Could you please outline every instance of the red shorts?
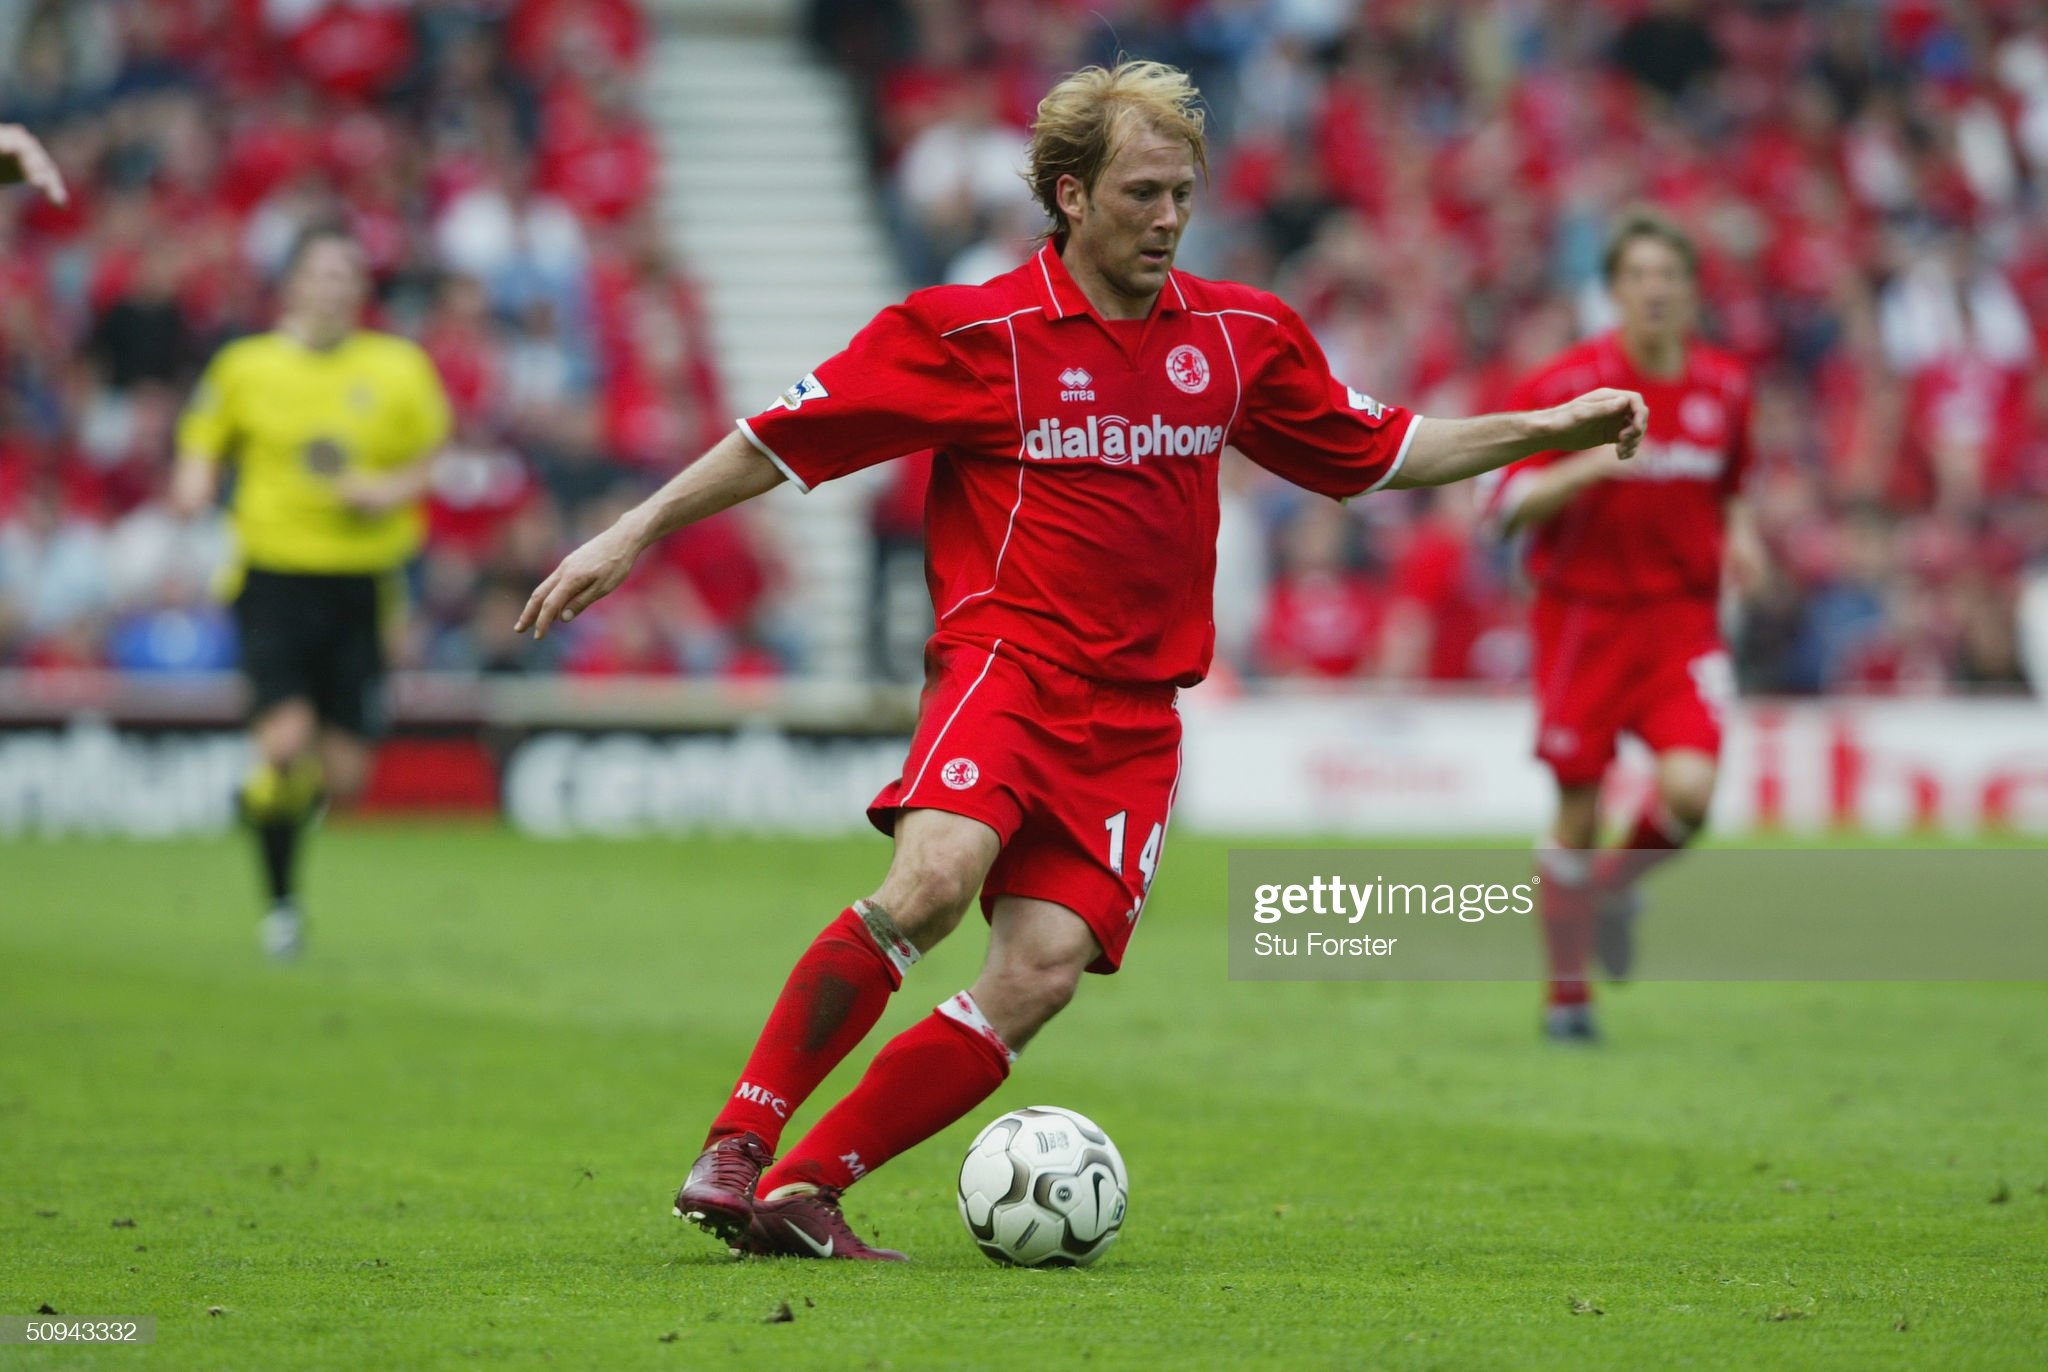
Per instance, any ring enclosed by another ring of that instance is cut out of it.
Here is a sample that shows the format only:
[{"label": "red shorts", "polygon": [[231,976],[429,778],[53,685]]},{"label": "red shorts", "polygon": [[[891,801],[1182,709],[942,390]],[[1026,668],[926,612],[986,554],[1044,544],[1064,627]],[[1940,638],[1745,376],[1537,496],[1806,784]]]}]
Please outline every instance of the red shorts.
[{"label": "red shorts", "polygon": [[1710,602],[1682,599],[1616,604],[1539,596],[1534,610],[1535,672],[1539,711],[1536,756],[1551,767],[1560,785],[1596,784],[1615,755],[1618,737],[1624,731],[1637,735],[1654,753],[1683,748],[1719,754],[1723,711],[1734,695],[1732,671],[1719,635],[1716,607]]},{"label": "red shorts", "polygon": [[1118,969],[1157,867],[1179,773],[1181,725],[1172,686],[1121,686],[1081,677],[1043,660],[958,641],[935,640],[927,649],[927,682],[903,776],[885,787],[868,808],[869,820],[887,834],[905,809],[936,809],[976,819],[997,831],[1003,845],[984,883],[980,902],[986,917],[1003,895],[1052,901],[1080,915],[1104,950],[1088,970],[1107,973]]}]

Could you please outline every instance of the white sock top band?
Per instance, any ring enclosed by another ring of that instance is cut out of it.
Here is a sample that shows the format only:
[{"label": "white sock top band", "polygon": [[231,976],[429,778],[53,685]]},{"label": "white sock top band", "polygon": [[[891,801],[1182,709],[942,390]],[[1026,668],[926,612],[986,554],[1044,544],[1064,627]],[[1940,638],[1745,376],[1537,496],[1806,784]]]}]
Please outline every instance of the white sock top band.
[{"label": "white sock top band", "polygon": [[923,955],[896,927],[885,911],[867,899],[853,901],[852,908],[858,916],[881,952],[890,962],[901,978]]},{"label": "white sock top band", "polygon": [[986,1018],[970,993],[963,990],[935,1008],[939,1013],[978,1033],[1005,1055],[1006,1060],[1012,1064],[1017,1060],[1017,1053],[1010,1048]]}]

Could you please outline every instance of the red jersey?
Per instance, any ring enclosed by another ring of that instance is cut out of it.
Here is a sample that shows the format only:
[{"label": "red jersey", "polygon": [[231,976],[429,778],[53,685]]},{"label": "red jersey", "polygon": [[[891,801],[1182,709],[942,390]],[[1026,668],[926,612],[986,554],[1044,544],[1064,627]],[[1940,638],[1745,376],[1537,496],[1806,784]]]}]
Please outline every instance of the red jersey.
[{"label": "red jersey", "polygon": [[[1608,601],[1637,601],[1677,596],[1712,599],[1719,592],[1726,500],[1738,492],[1750,461],[1748,380],[1744,367],[1730,355],[1697,342],[1687,342],[1683,374],[1669,381],[1643,374],[1631,363],[1614,333],[1578,345],[1519,384],[1508,406],[1516,410],[1547,408],[1603,386],[1641,393],[1649,409],[1649,429],[1638,451],[1617,476],[1581,491],[1554,517],[1530,529],[1528,569],[1542,594]],[[1518,478],[1570,454],[1550,450],[1524,459],[1503,470],[1492,501],[1497,511],[1513,508]]]},{"label": "red jersey", "polygon": [[1272,675],[1299,674],[1326,679],[1354,677],[1371,664],[1383,630],[1384,597],[1369,579],[1359,574],[1334,573],[1281,573],[1269,589],[1259,648],[1262,670]]},{"label": "red jersey", "polygon": [[1417,417],[1336,382],[1307,326],[1270,292],[1172,273],[1147,319],[1111,322],[1096,312],[1049,245],[1015,271],[978,286],[933,287],[881,313],[840,352],[740,428],[801,489],[928,447],[936,451],[926,510],[928,580],[940,634],[1043,658],[1081,675],[1110,682],[1194,684],[1212,659],[1219,458],[1226,443],[1292,483],[1341,499],[1381,487],[1404,459]]}]

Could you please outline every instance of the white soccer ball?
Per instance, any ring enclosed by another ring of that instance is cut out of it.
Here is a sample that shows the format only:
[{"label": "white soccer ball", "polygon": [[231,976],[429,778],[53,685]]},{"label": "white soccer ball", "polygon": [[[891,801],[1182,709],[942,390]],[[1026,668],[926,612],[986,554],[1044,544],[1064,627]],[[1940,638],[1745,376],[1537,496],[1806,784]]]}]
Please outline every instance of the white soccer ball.
[{"label": "white soccer ball", "polygon": [[1128,1177],[1121,1155],[1104,1131],[1083,1115],[1059,1107],[1035,1106],[1009,1112],[989,1124],[975,1139],[962,1163],[957,1198],[963,1222],[984,1253],[999,1263],[1027,1266],[1087,1266],[1099,1258],[1116,1239],[1127,1207]]}]

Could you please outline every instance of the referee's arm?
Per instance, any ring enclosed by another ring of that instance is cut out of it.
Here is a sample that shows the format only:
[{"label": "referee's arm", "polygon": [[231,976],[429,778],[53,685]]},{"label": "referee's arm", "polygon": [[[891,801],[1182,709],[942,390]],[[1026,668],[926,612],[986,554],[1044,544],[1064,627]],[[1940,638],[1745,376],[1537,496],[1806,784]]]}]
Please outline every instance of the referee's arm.
[{"label": "referee's arm", "polygon": [[219,462],[210,455],[190,450],[181,450],[176,459],[169,491],[169,501],[173,514],[182,519],[189,519],[202,513],[213,505],[217,497],[219,481]]},{"label": "referee's arm", "polygon": [[208,365],[179,421],[175,437],[177,454],[169,491],[169,503],[174,514],[181,519],[191,519],[212,507],[218,496],[220,466],[233,443],[234,425],[226,382],[227,363],[222,352]]},{"label": "referee's arm", "polygon": [[407,428],[406,443],[415,456],[403,465],[374,471],[357,469],[346,472],[336,484],[336,494],[344,505],[359,516],[379,516],[406,508],[424,499],[430,484],[432,461],[446,441],[452,427],[452,412],[438,373],[424,352],[409,344],[405,346],[409,365],[403,373],[404,385],[396,397]]}]

